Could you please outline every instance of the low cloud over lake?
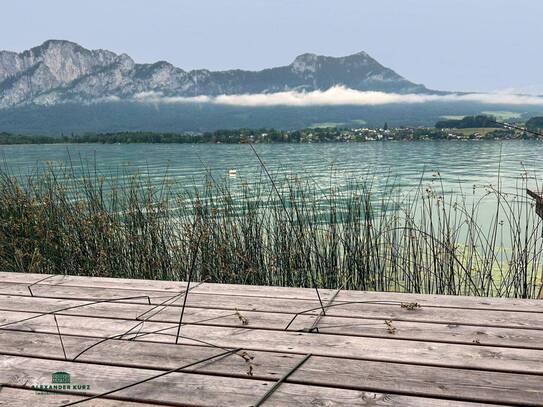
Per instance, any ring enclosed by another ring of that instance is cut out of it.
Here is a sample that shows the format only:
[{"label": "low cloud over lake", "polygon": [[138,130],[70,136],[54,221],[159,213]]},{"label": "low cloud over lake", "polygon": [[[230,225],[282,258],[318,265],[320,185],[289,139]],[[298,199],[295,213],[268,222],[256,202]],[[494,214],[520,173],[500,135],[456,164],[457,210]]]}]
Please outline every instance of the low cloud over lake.
[{"label": "low cloud over lake", "polygon": [[487,104],[520,105],[543,105],[543,96],[497,93],[442,94],[409,94],[389,93],[374,91],[362,91],[336,86],[324,91],[313,91],[309,92],[297,91],[290,91],[270,93],[206,96],[185,97],[177,96],[165,96],[158,92],[146,92],[137,94],[133,97],[134,101],[153,103],[207,103],[239,106],[256,107],[279,106],[294,106],[298,107],[309,106],[344,105],[380,105],[410,103],[408,104],[438,102],[471,102]]}]

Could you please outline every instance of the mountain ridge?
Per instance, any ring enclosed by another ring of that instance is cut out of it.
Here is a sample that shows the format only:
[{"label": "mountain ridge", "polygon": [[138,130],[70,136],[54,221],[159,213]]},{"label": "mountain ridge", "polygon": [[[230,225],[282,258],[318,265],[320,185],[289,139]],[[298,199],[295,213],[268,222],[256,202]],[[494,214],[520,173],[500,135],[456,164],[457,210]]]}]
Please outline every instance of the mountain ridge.
[{"label": "mountain ridge", "polygon": [[19,53],[11,51],[0,51],[0,109],[29,105],[54,105],[64,103],[90,103],[106,99],[128,100],[141,93],[154,92],[169,96],[210,96],[255,93],[271,93],[285,91],[303,91],[326,90],[338,85],[357,90],[402,93],[438,93],[404,78],[391,69],[384,66],[363,51],[343,57],[335,57],[306,53],[297,56],[291,64],[255,71],[236,69],[221,71],[211,71],[206,69],[184,70],[166,61],[142,64],[137,63],[127,54],[119,54],[103,49],[90,50],[74,42],[63,40],[47,40],[42,44]]}]

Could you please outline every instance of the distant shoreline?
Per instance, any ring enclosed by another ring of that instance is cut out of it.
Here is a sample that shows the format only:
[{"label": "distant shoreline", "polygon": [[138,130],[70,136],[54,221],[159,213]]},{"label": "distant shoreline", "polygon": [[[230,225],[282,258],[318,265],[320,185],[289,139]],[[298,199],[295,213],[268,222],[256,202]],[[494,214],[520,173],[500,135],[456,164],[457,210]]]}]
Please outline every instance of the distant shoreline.
[{"label": "distant shoreline", "polygon": [[[412,140],[405,139],[393,140],[358,141],[336,141],[314,142],[292,142],[250,143],[253,144],[276,145],[301,144],[349,144],[378,143],[413,142],[413,143],[432,142],[491,142],[528,140],[543,141],[543,139],[533,138],[515,138],[493,139],[469,139],[442,139]],[[193,142],[119,142],[115,143],[101,142],[68,142],[60,141],[62,142],[8,143],[0,143],[0,146],[34,146],[41,145],[45,146],[80,145],[158,145],[180,145],[184,144],[189,145],[207,145],[211,146],[230,145],[242,145],[251,144],[246,142],[234,143]]]},{"label": "distant shoreline", "polygon": [[496,140],[500,141],[514,139],[543,139],[535,135],[517,130],[488,127],[489,128],[477,128],[445,129],[428,127],[406,128],[395,128],[389,129],[385,127],[380,129],[360,128],[308,128],[300,130],[254,129],[218,130],[214,132],[198,133],[127,132],[51,136],[16,134],[0,132],[0,145],[61,144],[245,144],[249,143],[262,144],[295,144],[369,142],[457,140]]}]

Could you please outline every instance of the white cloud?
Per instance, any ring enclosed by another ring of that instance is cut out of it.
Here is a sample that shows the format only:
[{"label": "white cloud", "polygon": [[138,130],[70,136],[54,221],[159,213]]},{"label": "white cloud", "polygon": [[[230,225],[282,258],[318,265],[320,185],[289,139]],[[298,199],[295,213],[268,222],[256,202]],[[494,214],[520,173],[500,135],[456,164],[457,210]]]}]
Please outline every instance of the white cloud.
[{"label": "white cloud", "polygon": [[355,105],[380,105],[404,103],[412,104],[417,103],[442,102],[472,102],[488,104],[517,105],[543,105],[543,97],[538,96],[498,93],[480,93],[440,95],[432,94],[404,94],[354,90],[340,86],[336,86],[325,91],[314,91],[308,92],[290,91],[271,93],[187,97],[165,96],[156,92],[146,92],[135,95],[133,100],[141,102],[156,103],[205,103],[253,107],[286,106],[298,106]]},{"label": "white cloud", "polygon": [[133,100],[142,102],[155,103],[212,103],[214,98],[207,96],[186,97],[176,96],[165,96],[158,92],[149,91],[151,92],[143,92],[136,94],[133,98]]}]

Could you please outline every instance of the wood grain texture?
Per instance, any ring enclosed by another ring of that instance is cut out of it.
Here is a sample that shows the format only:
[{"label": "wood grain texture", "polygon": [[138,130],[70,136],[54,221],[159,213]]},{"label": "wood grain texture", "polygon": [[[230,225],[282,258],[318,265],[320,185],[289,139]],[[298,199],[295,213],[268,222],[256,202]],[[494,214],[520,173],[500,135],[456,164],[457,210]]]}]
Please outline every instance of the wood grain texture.
[{"label": "wood grain texture", "polygon": [[[375,319],[326,316],[321,318],[318,325],[319,332],[353,336],[381,337],[389,339],[409,339],[433,342],[439,342],[519,347],[538,349],[543,349],[543,330],[533,329],[496,328],[492,327],[456,324],[400,321],[391,318]],[[246,319],[246,326],[234,310],[219,310],[207,308],[186,308],[184,322],[188,324],[219,326],[244,327],[256,329],[284,330],[294,315],[292,314],[251,311],[238,312]],[[148,318],[149,321],[174,323],[179,321],[179,307],[175,306],[160,307],[156,309],[152,306],[141,304],[111,303],[100,303],[66,310],[58,312],[59,315],[72,315],[122,319]],[[23,297],[0,295],[0,310],[7,311],[50,312],[68,307],[86,305],[86,301],[56,299],[37,297]],[[311,327],[316,318],[315,314],[298,316],[288,329],[292,331],[302,330]],[[390,319],[393,331],[384,321]]]},{"label": "wood grain texture", "polygon": [[[29,407],[33,406],[46,407],[57,407],[72,402],[83,400],[84,397],[71,394],[55,394],[53,393],[43,394],[30,389],[3,387],[0,393],[0,406],[13,407]],[[85,401],[81,406],[90,407],[144,407],[157,406],[153,404],[138,402],[130,402],[101,398],[101,399]]]},{"label": "wood grain texture", "polygon": [[[178,345],[176,336],[186,283],[182,282],[154,281],[6,273],[0,273],[0,387],[0,405],[31,406],[51,406],[79,400],[159,375],[184,365],[195,363],[230,349],[242,349],[234,354],[194,365],[81,405],[130,407],[153,405],[188,406],[251,406],[279,380],[310,353],[309,359],[290,375],[265,402],[264,406],[460,406],[471,407],[488,405],[543,406],[543,303],[536,300],[498,299],[411,294],[340,291],[315,329],[309,332],[322,310],[313,289],[205,284],[195,285],[188,295]],[[54,371],[69,371],[73,382],[90,384],[91,389],[82,393],[44,394],[31,389],[31,384],[50,383]],[[320,290],[325,304],[334,294],[335,290]],[[421,305],[412,310],[400,305],[415,302]],[[386,301],[377,305],[366,301]]]},{"label": "wood grain texture", "polygon": [[[229,406],[252,406],[274,382],[252,379],[242,379],[191,373],[176,372],[115,393],[115,397],[130,401],[137,400],[149,403],[166,403],[170,405]],[[71,377],[79,383],[89,384],[90,390],[84,391],[85,395],[100,394],[155,376],[156,372],[151,370],[116,367],[93,364],[64,362],[14,356],[0,356],[0,364],[5,375],[10,378],[10,384],[28,388],[32,385],[50,382],[51,371],[70,371]],[[306,406],[310,405],[337,406],[370,406],[375,401],[379,401],[381,406],[437,406],[471,406],[471,403],[416,397],[315,386],[283,383],[266,402],[266,406]]]},{"label": "wood grain texture", "polygon": [[[424,307],[411,311],[401,308],[400,301],[390,304],[347,303],[337,300],[327,310],[326,315],[353,318],[391,319],[400,321],[427,322],[511,328],[543,329],[543,313],[471,309]],[[310,300],[220,295],[210,294],[196,294],[191,292],[187,301],[187,307],[267,312],[277,312],[291,314],[302,313],[317,315],[321,310],[317,299]],[[111,300],[120,299],[112,302],[122,302],[144,304],[150,300],[153,305],[160,304],[172,296],[171,292],[167,294],[144,290],[130,290],[83,287],[44,285],[34,285],[32,289],[33,294],[40,297],[64,299],[77,299],[82,301]],[[0,287],[0,294],[30,296],[26,286],[19,283],[2,283]],[[181,306],[184,298],[179,297],[170,305]],[[370,301],[363,297],[358,301]]]},{"label": "wood grain texture", "polygon": [[[538,300],[531,300],[507,298],[492,298],[486,297],[420,294],[391,293],[343,290],[339,294],[336,301],[369,300],[382,301],[386,300],[412,302],[417,302],[428,307],[442,307],[483,309],[496,310],[509,310],[519,312],[536,312],[543,313],[543,303]],[[168,293],[177,292],[186,288],[186,283],[182,282],[96,277],[89,277],[24,273],[14,273],[0,272],[0,282],[12,282],[26,285],[35,283],[41,280],[41,285],[58,285],[82,287],[114,288],[128,290],[164,291]],[[301,299],[312,300],[316,298],[315,290],[310,288],[277,287],[208,283],[203,283],[191,292],[196,293],[219,294],[233,296],[249,296],[275,298]],[[318,290],[324,301],[337,290],[323,289]]]},{"label": "wood grain texture", "polygon": [[[184,325],[181,331],[180,344],[202,344],[202,340],[219,348],[239,348],[303,354],[311,353],[323,356],[428,365],[433,366],[466,368],[523,373],[543,374],[543,350],[492,347],[477,345],[464,345],[404,340],[284,331],[270,331],[241,327],[235,328],[231,327]],[[118,336],[162,343],[174,343],[178,324],[146,322],[140,332],[135,321],[73,316],[56,316],[62,335],[92,336],[98,338],[106,338]],[[20,330],[32,332],[58,333],[52,314],[30,320],[11,324],[3,329]],[[12,312],[7,311],[0,314],[0,325],[9,322],[15,322],[36,314]]]},{"label": "wood grain texture", "polygon": [[[473,401],[535,405],[543,404],[543,389],[541,376],[421,366],[405,364],[377,362],[313,356],[286,381],[292,383],[318,385],[385,393],[393,392],[417,396],[456,398],[460,397]],[[115,340],[91,349],[77,359],[82,362],[161,370],[173,369],[180,364],[192,363],[216,354],[217,350],[208,346],[194,346],[167,344],[161,346],[161,352],[156,352],[156,344],[125,340]],[[186,371],[242,378],[253,378],[276,381],[301,359],[302,355],[273,352],[250,351],[252,376],[248,375],[249,370],[247,362],[240,356],[226,357],[211,363],[187,369]],[[0,354],[14,353],[18,355],[39,358],[47,357],[62,360],[63,356],[56,334],[46,334],[0,331]],[[69,357],[93,343],[92,339],[76,336],[66,336],[64,341]]]}]

